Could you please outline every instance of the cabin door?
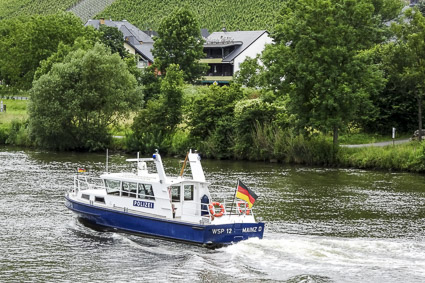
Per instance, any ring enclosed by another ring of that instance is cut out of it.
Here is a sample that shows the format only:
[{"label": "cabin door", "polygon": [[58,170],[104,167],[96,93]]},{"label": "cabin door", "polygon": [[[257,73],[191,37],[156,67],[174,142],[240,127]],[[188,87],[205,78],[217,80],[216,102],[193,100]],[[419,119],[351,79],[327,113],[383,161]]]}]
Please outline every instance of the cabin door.
[{"label": "cabin door", "polygon": [[181,216],[189,217],[201,214],[200,213],[200,207],[196,205],[196,198],[195,193],[196,195],[195,184],[185,183],[178,186],[176,185],[171,187],[171,196],[172,204],[175,210],[175,217],[183,217]]}]

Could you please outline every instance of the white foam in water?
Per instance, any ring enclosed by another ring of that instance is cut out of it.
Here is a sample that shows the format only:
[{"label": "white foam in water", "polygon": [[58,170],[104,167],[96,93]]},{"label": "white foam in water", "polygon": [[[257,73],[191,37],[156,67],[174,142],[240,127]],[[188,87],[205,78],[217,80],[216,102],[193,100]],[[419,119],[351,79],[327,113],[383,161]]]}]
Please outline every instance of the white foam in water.
[{"label": "white foam in water", "polygon": [[358,238],[350,239],[313,236],[289,235],[270,235],[265,239],[252,239],[221,249],[234,261],[239,261],[248,266],[262,270],[270,280],[286,280],[301,274],[312,274],[328,278],[337,282],[401,282],[408,278],[409,282],[425,280],[425,242],[419,241],[392,239],[376,239]]}]

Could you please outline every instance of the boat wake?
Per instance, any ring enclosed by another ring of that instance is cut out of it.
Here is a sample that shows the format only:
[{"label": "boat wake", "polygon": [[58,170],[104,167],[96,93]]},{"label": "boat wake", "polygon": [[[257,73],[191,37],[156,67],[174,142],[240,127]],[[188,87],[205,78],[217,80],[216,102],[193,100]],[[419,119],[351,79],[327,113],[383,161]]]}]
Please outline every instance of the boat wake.
[{"label": "boat wake", "polygon": [[[262,276],[272,280],[289,280],[289,282],[326,282],[330,280],[340,282],[380,282],[384,281],[391,282],[403,281],[407,278],[413,278],[419,282],[425,278],[425,243],[421,241],[404,240],[397,239],[339,238],[277,234],[268,234],[265,239],[251,239],[221,249],[232,262],[239,262],[245,270],[261,270]],[[307,275],[310,280],[290,281],[296,278],[302,278]],[[304,273],[309,270],[309,276]]]}]

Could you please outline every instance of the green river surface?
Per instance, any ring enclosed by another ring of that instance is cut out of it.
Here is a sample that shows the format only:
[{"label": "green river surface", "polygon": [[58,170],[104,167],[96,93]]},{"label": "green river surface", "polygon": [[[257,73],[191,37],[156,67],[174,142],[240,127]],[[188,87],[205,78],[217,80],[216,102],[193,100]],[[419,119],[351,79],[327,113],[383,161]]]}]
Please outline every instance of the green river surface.
[{"label": "green river surface", "polygon": [[[349,169],[291,166],[273,163],[202,160],[207,180],[215,185],[235,186],[239,178],[260,196],[254,206],[257,219],[261,218],[267,224],[263,240],[252,239],[230,246],[213,250],[193,245],[112,232],[99,232],[83,225],[64,205],[64,193],[71,188],[78,167],[86,167],[88,176],[97,176],[105,170],[105,154],[89,153],[62,153],[7,147],[0,147],[0,282],[248,282],[425,282],[425,176],[417,174]],[[109,172],[132,170],[124,159],[136,157],[116,153],[110,155]],[[166,171],[170,175],[177,175],[182,164],[175,158],[163,158]]]}]

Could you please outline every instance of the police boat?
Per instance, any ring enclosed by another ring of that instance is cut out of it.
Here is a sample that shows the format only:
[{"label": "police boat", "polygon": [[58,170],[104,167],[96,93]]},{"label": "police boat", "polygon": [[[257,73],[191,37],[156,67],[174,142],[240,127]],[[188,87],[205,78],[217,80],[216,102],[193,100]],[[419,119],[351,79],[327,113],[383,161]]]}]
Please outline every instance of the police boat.
[{"label": "police boat", "polygon": [[[210,184],[206,182],[199,154],[195,152],[189,151],[179,176],[172,177],[166,175],[160,154],[156,152],[151,158],[126,159],[137,164],[137,171],[128,173],[104,173],[98,178],[93,178],[79,174],[74,177],[74,187],[65,194],[65,203],[68,208],[77,214],[82,222],[109,230],[120,231],[171,240],[203,245],[210,248],[221,247],[254,237],[262,239],[264,231],[264,223],[256,221],[252,205],[257,195],[240,182],[236,188],[226,188],[231,193],[220,199],[211,196],[209,189]],[[183,170],[187,161],[190,165],[191,177],[183,176]]]}]

